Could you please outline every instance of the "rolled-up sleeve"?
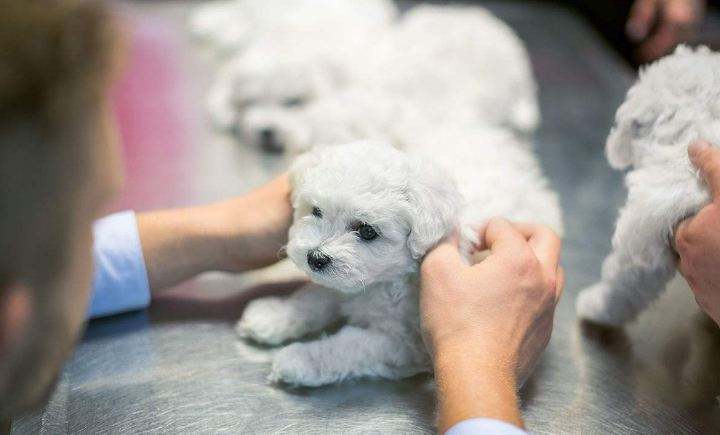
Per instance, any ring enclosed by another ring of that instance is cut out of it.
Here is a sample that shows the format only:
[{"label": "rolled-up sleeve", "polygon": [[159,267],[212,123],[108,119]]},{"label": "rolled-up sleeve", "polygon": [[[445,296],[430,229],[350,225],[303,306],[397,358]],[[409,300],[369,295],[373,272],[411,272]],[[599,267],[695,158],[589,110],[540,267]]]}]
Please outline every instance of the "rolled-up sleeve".
[{"label": "rolled-up sleeve", "polygon": [[97,221],[94,226],[94,274],[93,293],[88,315],[90,318],[106,316],[139,309],[146,308],[150,303],[150,292],[145,263],[142,250],[135,213],[131,211],[127,211],[108,216]]},{"label": "rolled-up sleeve", "polygon": [[457,423],[444,433],[447,435],[464,435],[487,434],[510,435],[527,435],[527,432],[509,423],[497,420],[482,418],[474,418]]}]

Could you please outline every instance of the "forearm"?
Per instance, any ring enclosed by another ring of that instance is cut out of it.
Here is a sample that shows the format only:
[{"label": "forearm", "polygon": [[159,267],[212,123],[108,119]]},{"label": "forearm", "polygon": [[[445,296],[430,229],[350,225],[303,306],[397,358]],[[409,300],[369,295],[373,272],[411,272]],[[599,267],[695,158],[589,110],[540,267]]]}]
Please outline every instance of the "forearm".
[{"label": "forearm", "polygon": [[520,414],[513,370],[506,368],[507,365],[478,349],[470,349],[467,344],[460,346],[451,346],[437,349],[435,360],[435,375],[438,388],[439,426],[441,434],[461,421],[479,417],[499,420],[523,427]]},{"label": "forearm", "polygon": [[138,228],[151,291],[156,291],[181,282],[205,271],[222,269],[221,263],[223,252],[220,229],[211,224],[204,216],[208,214],[205,207],[161,211],[137,214]]}]

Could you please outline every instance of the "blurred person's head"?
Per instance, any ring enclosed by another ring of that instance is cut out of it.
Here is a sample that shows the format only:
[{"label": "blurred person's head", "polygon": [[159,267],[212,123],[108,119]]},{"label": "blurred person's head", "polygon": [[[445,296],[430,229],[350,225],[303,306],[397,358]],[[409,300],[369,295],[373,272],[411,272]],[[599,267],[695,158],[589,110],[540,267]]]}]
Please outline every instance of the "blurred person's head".
[{"label": "blurred person's head", "polygon": [[92,276],[92,224],[122,183],[114,129],[106,92],[114,69],[115,32],[111,17],[101,2],[93,0],[0,0],[0,418],[10,416],[41,403],[52,388],[63,362],[69,355],[79,335],[86,315]]}]

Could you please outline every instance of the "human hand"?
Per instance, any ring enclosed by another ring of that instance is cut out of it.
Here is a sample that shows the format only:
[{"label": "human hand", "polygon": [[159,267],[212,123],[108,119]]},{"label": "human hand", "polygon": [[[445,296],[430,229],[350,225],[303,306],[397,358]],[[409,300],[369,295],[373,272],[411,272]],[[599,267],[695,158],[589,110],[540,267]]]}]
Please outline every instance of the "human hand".
[{"label": "human hand", "polygon": [[688,153],[691,161],[699,170],[701,175],[709,187],[712,197],[711,202],[703,208],[694,216],[682,221],[678,226],[674,236],[675,248],[679,256],[678,268],[689,284],[699,306],[714,320],[716,324],[720,325],[720,151],[704,141],[698,141],[689,146]]},{"label": "human hand", "polygon": [[554,309],[559,299],[563,283],[558,263],[561,243],[553,231],[543,225],[513,224],[501,219],[493,219],[487,224],[483,238],[490,255],[480,263],[470,266],[465,263],[453,242],[443,243],[427,255],[421,267],[422,278],[421,307],[423,329],[427,344],[435,353],[456,345],[463,347],[478,346],[490,353],[493,359],[502,358],[521,378],[525,377],[550,338]]},{"label": "human hand", "polygon": [[152,291],[159,291],[193,277],[202,272],[213,271],[239,272],[269,265],[278,261],[282,249],[287,242],[287,234],[292,218],[292,209],[290,199],[290,185],[287,175],[282,175],[269,183],[243,196],[212,204],[188,208],[157,211],[138,214],[138,228],[149,282]]},{"label": "human hand", "polygon": [[461,257],[456,245],[451,242],[443,243],[428,254],[421,265],[421,320],[426,343],[433,354],[440,398],[441,429],[446,429],[456,422],[468,418],[481,416],[500,419],[521,425],[515,394],[517,388],[528,376],[550,339],[555,307],[560,297],[563,285],[563,273],[559,266],[561,241],[553,231],[543,225],[513,224],[501,219],[493,219],[485,227],[483,248],[490,249],[490,255],[479,264],[467,265]]},{"label": "human hand", "polygon": [[281,251],[287,242],[288,232],[292,219],[292,209],[290,197],[291,188],[287,174],[283,174],[265,185],[245,195],[208,206],[208,211],[213,215],[213,219],[224,238],[223,263],[221,270],[236,272],[244,271],[273,264],[281,258]]},{"label": "human hand", "polygon": [[693,37],[704,17],[706,3],[705,0],[636,0],[633,5],[626,26],[626,33],[631,39],[639,44],[637,54],[640,62],[649,62],[659,58],[668,53],[680,43],[688,41]]}]

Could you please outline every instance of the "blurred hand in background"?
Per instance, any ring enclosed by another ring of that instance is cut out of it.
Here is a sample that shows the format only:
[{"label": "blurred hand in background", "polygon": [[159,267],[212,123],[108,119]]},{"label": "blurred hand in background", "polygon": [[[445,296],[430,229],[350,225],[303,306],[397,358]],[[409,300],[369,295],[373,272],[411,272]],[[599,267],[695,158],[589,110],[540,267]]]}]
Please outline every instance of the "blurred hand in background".
[{"label": "blurred hand in background", "polygon": [[637,51],[637,57],[640,62],[649,62],[657,59],[672,51],[678,44],[690,41],[695,35],[704,18],[706,5],[705,0],[636,0],[632,6],[626,26],[626,32],[629,38],[638,44]]}]

